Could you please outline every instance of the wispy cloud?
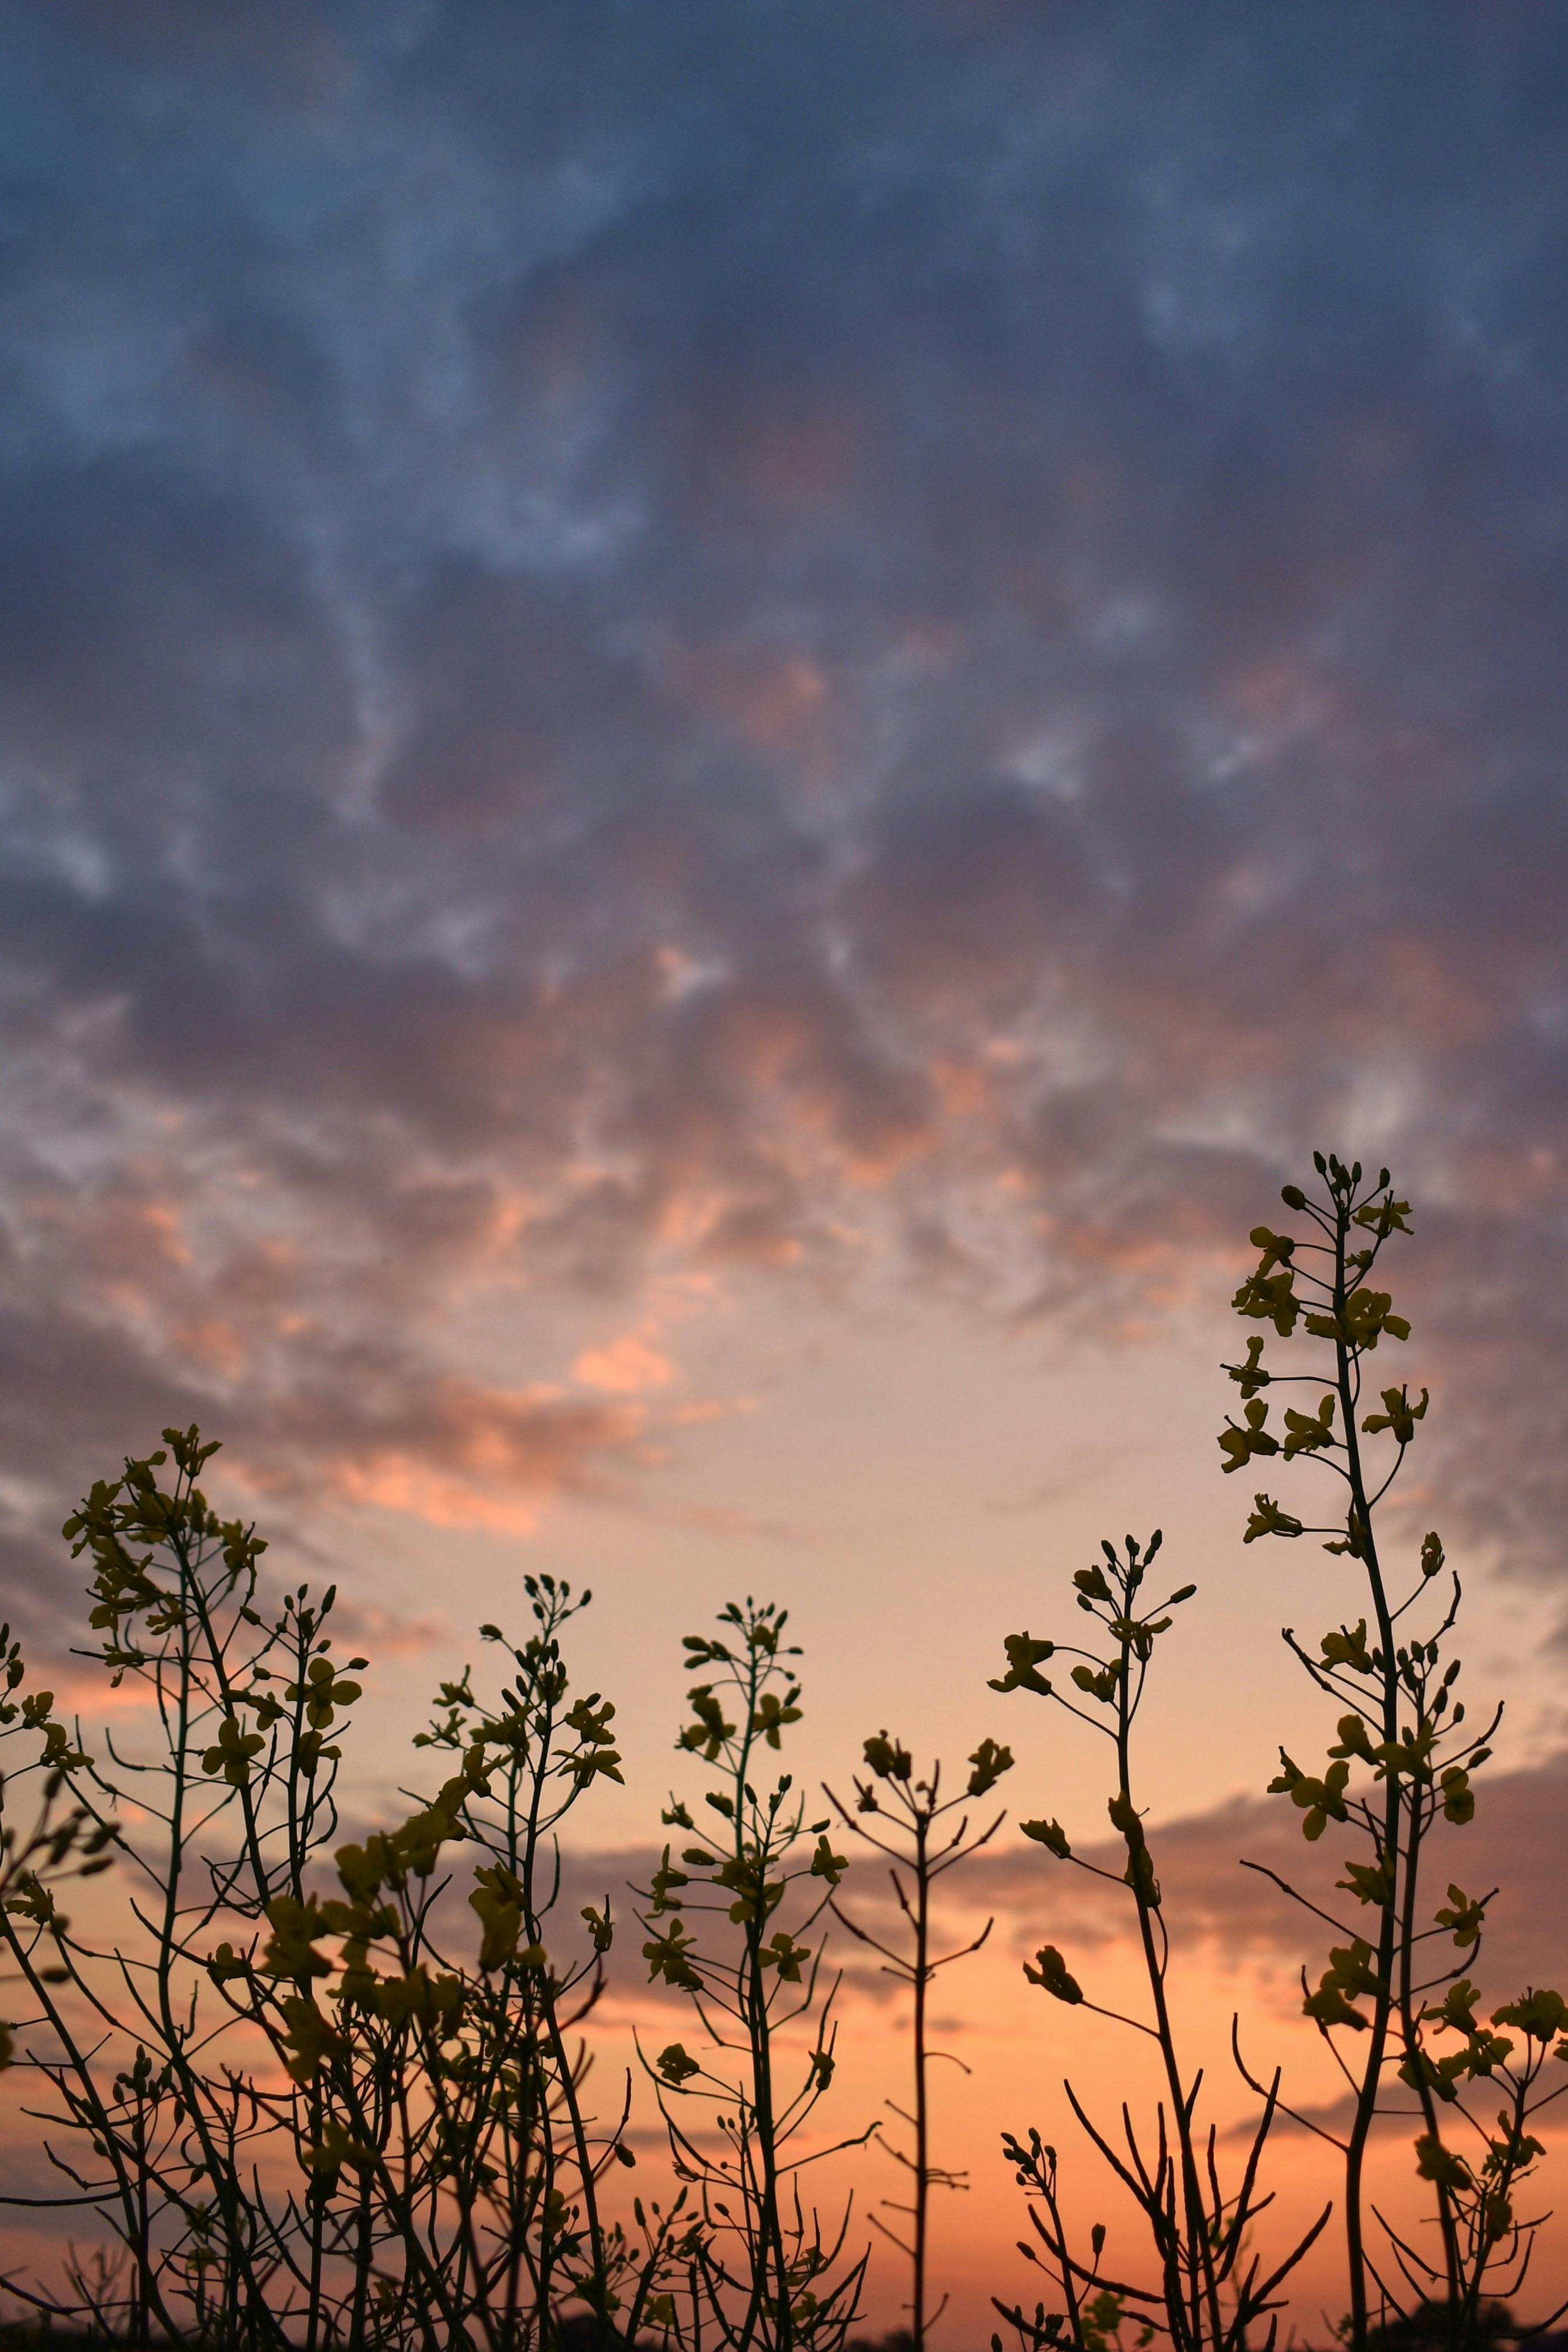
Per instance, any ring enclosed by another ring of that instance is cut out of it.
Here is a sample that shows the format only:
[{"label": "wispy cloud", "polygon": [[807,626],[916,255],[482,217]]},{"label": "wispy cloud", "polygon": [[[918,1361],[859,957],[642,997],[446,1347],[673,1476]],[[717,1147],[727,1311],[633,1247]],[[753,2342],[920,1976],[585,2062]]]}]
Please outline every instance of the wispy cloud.
[{"label": "wispy cloud", "polygon": [[[169,1417],[222,1423],[255,1477],[464,1523],[519,1528],[547,1496],[635,1478],[684,1402],[678,1347],[642,1322],[655,1268],[843,1291],[886,1256],[987,1313],[1161,1315],[1225,1281],[1231,1242],[1318,1140],[1409,1169],[1424,1213],[1411,1272],[1456,1431],[1437,1497],[1513,1563],[1552,1575],[1563,1506],[1567,812],[1559,782],[1564,706],[1563,27],[1542,13],[1394,7],[1324,42],[1314,12],[1008,11],[920,6],[469,7],[109,10],[76,3],[13,11],[1,124],[12,194],[0,476],[0,996],[10,1033],[0,1174],[0,1450],[50,1498]],[[612,1304],[620,1336],[522,1347],[476,1373],[473,1320],[496,1296]],[[7,1572],[36,1577],[36,1528]]]}]

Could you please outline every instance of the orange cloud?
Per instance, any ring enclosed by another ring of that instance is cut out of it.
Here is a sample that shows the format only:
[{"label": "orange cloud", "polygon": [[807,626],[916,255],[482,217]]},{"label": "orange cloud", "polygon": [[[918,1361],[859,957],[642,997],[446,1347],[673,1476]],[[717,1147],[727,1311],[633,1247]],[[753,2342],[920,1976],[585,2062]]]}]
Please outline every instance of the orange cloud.
[{"label": "orange cloud", "polygon": [[642,1333],[633,1329],[601,1347],[586,1349],[578,1357],[573,1367],[574,1376],[582,1384],[613,1394],[634,1394],[666,1384],[674,1377],[674,1365]]},{"label": "orange cloud", "polygon": [[359,1507],[377,1507],[415,1517],[430,1526],[527,1536],[537,1528],[538,1506],[484,1493],[474,1486],[434,1470],[429,1463],[413,1455],[386,1451],[356,1462],[343,1462],[329,1466],[328,1478],[341,1500]]}]

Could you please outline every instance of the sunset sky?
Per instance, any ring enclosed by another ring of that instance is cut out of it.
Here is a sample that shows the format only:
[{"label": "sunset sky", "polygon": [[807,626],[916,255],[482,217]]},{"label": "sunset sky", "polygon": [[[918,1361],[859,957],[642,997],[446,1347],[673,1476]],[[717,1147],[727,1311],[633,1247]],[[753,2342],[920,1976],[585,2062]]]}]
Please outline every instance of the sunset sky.
[{"label": "sunset sky", "polygon": [[[1114,0],[13,0],[0,23],[0,1566],[12,1620],[89,1714],[59,1521],[86,1482],[178,1420],[225,1439],[215,1493],[267,1528],[279,1571],[340,1581],[374,1670],[354,1789],[370,1807],[408,1778],[403,1738],[486,1617],[521,1622],[528,1568],[592,1584],[582,1672],[620,1703],[629,1769],[583,1832],[609,1859],[653,1834],[682,1698],[678,1639],[737,1591],[787,1601],[808,1654],[799,1769],[841,1780],[881,1724],[956,1759],[984,1731],[1015,1744],[1014,1811],[1103,1825],[1100,1763],[1036,1707],[988,1692],[1006,1632],[1061,1622],[1067,1579],[1102,1536],[1163,1525],[1175,1570],[1199,1586],[1150,1719],[1155,1822],[1182,1820],[1204,2033],[1243,1995],[1288,2049],[1300,1937],[1228,1875],[1235,1853],[1291,1832],[1260,1800],[1279,1740],[1320,1737],[1277,1638],[1351,1606],[1339,1563],[1254,1545],[1216,1449],[1246,1235],[1319,1146],[1392,1166],[1416,1227],[1394,1271],[1434,1409],[1411,1479],[1468,1577],[1471,1680],[1511,1703],[1492,1832],[1525,1878],[1504,1959],[1550,1974],[1561,1848],[1568,1301],[1568,18],[1552,0],[1173,6]],[[1065,2064],[1113,2075],[1017,1975],[1033,1941],[1093,1939],[1037,1853],[1007,1846],[974,1900],[1007,1911],[998,1948],[956,1991],[985,2085],[1046,2113]],[[948,2267],[976,2325],[1019,2224],[993,2134],[1034,2118],[962,2094],[977,2196]],[[854,2095],[898,2091],[887,2010],[869,2008]]]}]

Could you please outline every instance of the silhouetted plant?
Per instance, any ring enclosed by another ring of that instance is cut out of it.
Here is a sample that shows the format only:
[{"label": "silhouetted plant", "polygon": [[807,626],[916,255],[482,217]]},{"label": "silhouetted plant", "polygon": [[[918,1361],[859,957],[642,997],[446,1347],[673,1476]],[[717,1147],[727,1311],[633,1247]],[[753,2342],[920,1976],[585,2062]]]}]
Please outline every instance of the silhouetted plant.
[{"label": "silhouetted plant", "polygon": [[[220,1523],[195,1481],[212,1448],[193,1431],[166,1433],[177,1475],[162,1488],[161,1452],[95,1488],[66,1532],[89,1556],[101,1664],[148,1685],[159,1743],[132,1755],[110,1742],[102,1766],[70,1749],[56,1759],[89,1813],[131,1795],[142,1827],[120,1842],[144,1891],[112,1951],[72,1931],[37,1874],[11,1894],[4,1927],[49,2038],[27,2061],[56,2095],[51,2159],[112,2231],[126,2261],[73,2273],[74,2302],[32,2297],[142,2345],[155,2333],[214,2344],[546,2346],[557,2341],[563,2304],[585,2303],[605,2343],[622,2283],[643,2296],[665,2253],[665,2230],[637,2249],[599,2220],[595,2185],[624,2151],[620,2125],[594,2133],[579,2097],[583,2059],[567,2042],[592,1999],[611,1922],[593,1914],[580,1962],[550,1962],[538,1938],[554,1900],[556,1825],[580,1794],[618,1766],[607,1706],[595,1695],[570,1705],[557,1633],[575,1607],[564,1587],[531,1582],[537,1634],[512,1653],[517,1676],[493,1709],[476,1701],[468,1676],[444,1688],[440,1718],[422,1744],[451,1750],[457,1769],[397,1828],[338,1848],[327,1879],[341,1736],[365,1661],[333,1662],[330,1590],[317,1606],[302,1586],[268,1614],[257,1607],[260,1539],[237,1522]],[[480,1936],[476,1965],[443,1952],[443,1856],[465,1843],[478,1848],[468,1903]],[[47,1726],[46,1759],[67,1736]]]},{"label": "silhouetted plant", "polygon": [[[120,1841],[140,1886],[130,1906],[136,1931],[105,1952],[58,1917],[48,1896],[8,1906],[5,1930],[48,2039],[27,2061],[54,2094],[56,2131],[46,2151],[77,2193],[62,2201],[94,2205],[123,2249],[125,2263],[74,2273],[80,2309],[107,2332],[120,2327],[137,2344],[195,2320],[204,2332],[282,2338],[267,2300],[277,2257],[243,2188],[246,2160],[272,2126],[243,2070],[215,2064],[211,2019],[197,2012],[206,1932],[220,1916],[256,1921],[272,1896],[298,1885],[308,1853],[331,1818],[331,1761],[319,1731],[283,1769],[284,1801],[269,1813],[280,1740],[258,1773],[267,1737],[246,1729],[244,1709],[260,1656],[277,1653],[293,1622],[268,1633],[253,1606],[261,1543],[239,1523],[219,1523],[194,1481],[209,1454],[193,1431],[167,1433],[177,1464],[173,1486],[159,1486],[164,1453],[127,1464],[122,1480],[99,1483],[64,1529],[76,1553],[89,1553],[98,1656],[117,1685],[129,1675],[148,1684],[162,1747],[151,1758],[127,1759],[109,1744],[104,1766],[76,1750],[59,1762],[77,1800],[106,1820],[131,1780],[139,1832]],[[40,1967],[38,1943],[25,1944],[17,1921],[50,1931],[53,1966]],[[202,1843],[220,1821],[235,1833],[226,1852],[206,1852]]]},{"label": "silhouetted plant", "polygon": [[469,1988],[464,2056],[449,2072],[451,2107],[446,2125],[455,2195],[468,2214],[486,2213],[486,2251],[475,2246],[475,2269],[499,2341],[551,2342],[563,2302],[580,2300],[594,2322],[593,2345],[635,2338],[677,2253],[680,2210],[653,2213],[637,2246],[601,2211],[600,2185],[608,2170],[635,2161],[622,2137],[630,2111],[630,2081],[612,2127],[595,2127],[580,2095],[590,2062],[580,2031],[602,1992],[604,1958],[615,1937],[610,1898],[581,1909],[588,1949],[574,1962],[549,1957],[544,1942],[562,1886],[559,1826],[599,1778],[622,1780],[612,1706],[595,1691],[570,1701],[559,1633],[591,1600],[549,1576],[524,1579],[537,1629],[520,1646],[487,1624],[481,1636],[507,1650],[516,1672],[490,1706],[475,1698],[470,1674],[441,1686],[438,1719],[414,1744],[484,1757],[484,1774],[464,1774],[457,1819],[468,1843],[489,1859],[476,1863],[469,1903],[483,1927],[478,1983]]},{"label": "silhouetted plant", "polygon": [[[1219,2182],[1215,2126],[1201,2137],[1195,2119],[1202,2072],[1187,2073],[1181,2060],[1167,1991],[1170,1948],[1156,1872],[1135,1794],[1134,1730],[1155,1645],[1197,1588],[1189,1582],[1151,1601],[1143,1590],[1163,1540],[1157,1530],[1143,1547],[1129,1535],[1122,1550],[1104,1540],[1100,1561],[1073,1574],[1078,1607],[1103,1630],[1104,1642],[1092,1650],[1021,1633],[1006,1639],[1007,1672],[990,1686],[1004,1693],[1025,1689],[1052,1703],[1109,1740],[1114,1758],[1115,1787],[1107,1810],[1127,1853],[1121,1875],[1076,1853],[1055,1819],[1024,1821],[1021,1832],[1055,1857],[1128,1892],[1149,1999],[1149,2015],[1133,2018],[1091,2000],[1056,1947],[1044,1945],[1024,1974],[1055,2000],[1126,2023],[1155,2044],[1166,2085],[1149,2144],[1122,2105],[1124,2158],[1092,2121],[1068,2084],[1073,2115],[1145,2217],[1158,2266],[1158,2285],[1102,2273],[1107,2230],[1094,2225],[1087,2261],[1073,2250],[1059,2202],[1057,2154],[1036,2132],[1004,2135],[1004,2150],[1029,2198],[1030,2219],[1044,2254],[1025,2244],[1026,2257],[1042,2263],[1066,2308],[1027,2319],[1020,2305],[996,2305],[1027,2347],[1070,2343],[1092,2352],[1116,2337],[1125,2313],[1143,2325],[1142,2342],[1161,2328],[1183,2352],[1239,2352],[1259,2320],[1277,2308],[1279,2288],[1325,2226],[1327,2209],[1267,2274],[1248,2242],[1251,2221],[1271,2200],[1258,2194],[1259,2167],[1275,2110],[1270,2095],[1237,2187],[1227,2192]],[[1071,1697],[1039,1670],[1057,1654],[1071,1660]]]},{"label": "silhouetted plant", "polygon": [[[24,1691],[27,1672],[21,1647],[7,1623],[0,1626],[0,1734],[8,1754],[7,1768],[0,1771],[0,1922],[26,1922],[22,1930],[5,1929],[7,1944],[19,1934],[42,1983],[65,1982],[64,1968],[47,1957],[48,1944],[69,1926],[56,1906],[54,1890],[69,1877],[89,1878],[112,1865],[116,1826],[87,1804],[61,1805],[68,1765],[79,1767],[86,1760],[65,1726],[55,1718],[53,1690]],[[34,1813],[25,1827],[5,1818],[15,1806],[16,1791],[35,1787]],[[16,2027],[0,2020],[0,2071],[13,2063]],[[0,1974],[0,1990],[28,1981],[28,1970]],[[25,1750],[20,1763],[8,1756],[16,1743]]]},{"label": "silhouetted plant", "polygon": [[[255,1528],[217,1517],[198,1483],[214,1449],[193,1427],[93,1489],[65,1530],[90,1573],[91,1656],[111,1683],[139,1682],[149,1704],[90,1756],[0,1630],[0,1980],[21,2014],[0,2041],[59,2183],[55,2197],[4,2196],[89,2218],[107,2240],[69,2252],[59,2283],[0,2282],[41,2317],[144,2347],[160,2339],[242,2352],[596,2352],[659,2339],[669,2352],[844,2352],[868,2260],[801,2197],[803,2171],[875,2129],[821,2145],[812,2119],[835,2072],[834,1989],[820,1934],[831,1911],[915,1994],[912,2178],[913,2334],[890,2340],[925,2352],[930,2189],[960,2179],[930,2161],[925,1991],[958,1950],[932,1957],[935,1884],[996,1833],[967,1823],[1011,1758],[986,1740],[954,1797],[886,1733],[867,1741],[856,1806],[833,1812],[890,1861],[909,1943],[883,1941],[834,1901],[847,1862],[769,1758],[801,1715],[784,1613],[747,1601],[686,1644],[692,1717],[677,1745],[710,1768],[701,1820],[674,1797],[664,1821],[692,1842],[663,1855],[640,1912],[651,1976],[689,1996],[706,2040],[647,2059],[678,2182],[673,2198],[626,2200],[632,2081],[596,2116],[588,2103],[589,2034],[615,1932],[610,1895],[563,1918],[560,1834],[595,1786],[622,1773],[610,1703],[570,1688],[560,1637],[589,1598],[547,1577],[523,1579],[534,1628],[520,1643],[482,1628],[507,1664],[497,1691],[447,1681],[416,1748],[446,1773],[396,1824],[342,1843],[334,1791],[366,1660],[335,1657],[334,1591],[267,1596]],[[1322,1538],[1365,1597],[1312,1646],[1284,1637],[1337,1717],[1321,1769],[1282,1757],[1273,1790],[1291,1799],[1308,1841],[1345,1831],[1344,1918],[1267,1873],[1338,1938],[1302,2000],[1346,2086],[1348,2122],[1286,2108],[1343,2154],[1349,2345],[1474,2347],[1504,2335],[1542,2221],[1519,2202],[1542,2151],[1534,2128],[1568,2048],[1568,2002],[1533,1987],[1482,2014],[1475,1979],[1490,1899],[1432,1871],[1432,1835],[1469,1822],[1499,1713],[1469,1728],[1448,1648],[1462,1598],[1433,1532],[1396,1574],[1379,1514],[1428,1408],[1403,1381],[1363,1399],[1366,1358],[1408,1336],[1375,1272],[1409,1213],[1387,1180],[1319,1157],[1320,1191],[1284,1190],[1302,1232],[1253,1231],[1260,1262],[1235,1296],[1240,1314],[1324,1349],[1322,1375],[1265,1368],[1261,1337],[1229,1370],[1242,1402],[1219,1439],[1229,1472],[1274,1456],[1339,1482],[1322,1526],[1259,1493],[1245,1538]],[[1166,2337],[1182,2352],[1272,2345],[1282,2285],[1326,2222],[1328,2209],[1267,2268],[1250,2243],[1281,2083],[1242,2072],[1264,2102],[1250,2147],[1228,2189],[1171,2011],[1166,1920],[1137,1777],[1136,1724],[1155,1650],[1194,1587],[1148,1598],[1159,1537],[1113,1546],[1072,1579],[1091,1647],[1011,1634],[997,1691],[1031,1690],[1104,1735],[1113,1753],[1116,1867],[1074,1852],[1054,1819],[1023,1822],[1025,1838],[1120,1890],[1141,1960],[1147,2007],[1119,2021],[1149,2041],[1164,2081],[1152,2120],[1110,2137],[1068,2090],[1076,2116],[1141,2215],[1155,2263],[1106,2263],[1103,2224],[1076,2244],[1062,2215],[1057,2153],[1036,2131],[1005,2139],[1058,2308],[996,2303],[1028,2352]],[[1365,2158],[1377,2116],[1405,2115],[1435,2224],[1426,2246],[1372,2206]],[[1113,2017],[1045,1942],[1026,1973],[1060,2004]],[[119,1855],[130,1891],[111,1917],[96,1895],[59,1899]],[[1313,1392],[1270,1425],[1281,1381]]]},{"label": "silhouetted plant", "polygon": [[[807,1824],[789,1772],[759,1792],[760,1768],[800,1715],[796,1649],[782,1643],[787,1612],[748,1601],[721,1612],[725,1638],[685,1637],[687,1667],[716,1670],[687,1693],[694,1717],[676,1745],[717,1769],[701,1801],[714,1821],[702,1831],[684,1801],[673,1797],[663,1822],[695,1839],[674,1862],[668,1845],[645,1896],[650,1976],[689,1994],[709,2045],[700,2058],[674,2042],[651,2067],[678,2177],[698,2189],[704,2229],[692,2242],[692,2277],[721,2340],[736,2352],[789,2352],[793,2346],[836,2352],[855,2316],[866,2255],[840,2268],[849,2213],[830,2238],[800,2198],[800,2170],[871,2134],[798,2153],[801,2132],[833,2079],[836,2030],[831,2018],[836,1982],[823,1986],[821,1945],[806,1944],[847,1866],[828,1839],[829,1819]],[[802,2023],[810,2030],[807,2059],[791,2089],[779,2081],[780,2034]],[[693,1916],[708,1924],[705,1937],[687,1932]],[[712,2119],[706,2135],[687,2102]],[[713,1934],[716,1920],[735,1932]]]},{"label": "silhouetted plant", "polygon": [[[989,1843],[1007,1816],[999,1811],[985,1829],[970,1836],[967,1806],[984,1797],[1013,1763],[1011,1752],[988,1738],[969,1758],[968,1779],[960,1795],[943,1801],[939,1761],[920,1780],[915,1780],[912,1753],[884,1731],[865,1739],[862,1752],[873,1779],[854,1780],[858,1800],[852,1813],[829,1787],[824,1790],[846,1828],[888,1859],[895,1900],[910,1932],[911,1948],[907,1953],[892,1948],[853,1918],[835,1898],[831,1908],[850,1933],[880,1955],[884,1971],[912,1988],[914,2113],[889,2100],[886,2104],[915,2135],[913,2157],[878,2134],[888,2151],[912,2176],[912,2206],[883,2199],[883,2206],[905,2217],[911,2228],[908,2242],[873,2213],[868,2218],[911,2260],[912,2352],[925,2352],[926,2332],[946,2307],[946,2294],[935,2313],[927,2314],[929,2192],[932,2188],[967,2189],[967,2174],[932,2166],[929,2141],[929,2067],[936,2056],[953,2057],[928,2048],[926,1991],[938,1971],[983,1947],[994,1923],[988,1919],[977,1937],[953,1951],[932,1958],[932,1895],[936,1881]],[[958,1822],[934,1836],[956,1811]],[[910,1893],[900,1871],[908,1872]]]},{"label": "silhouetted plant", "polygon": [[[1377,1515],[1428,1412],[1403,1379],[1380,1389],[1380,1410],[1362,1412],[1366,1362],[1383,1341],[1405,1342],[1411,1328],[1373,1278],[1390,1237],[1409,1232],[1409,1202],[1395,1196],[1386,1168],[1366,1185],[1360,1167],[1316,1153],[1317,1196],[1288,1184],[1283,1203],[1307,1223],[1304,1235],[1253,1230],[1260,1262],[1234,1297],[1242,1318],[1268,1322],[1281,1340],[1316,1339],[1327,1353],[1322,1371],[1267,1370],[1261,1336],[1249,1340],[1245,1362],[1226,1367],[1243,1397],[1242,1421],[1228,1420],[1219,1440],[1229,1473],[1264,1457],[1309,1464],[1333,1481],[1334,1509],[1327,1524],[1310,1524],[1259,1492],[1244,1538],[1324,1537],[1323,1549],[1359,1566],[1366,1613],[1326,1632],[1314,1654],[1288,1629],[1283,1638],[1316,1686],[1343,1710],[1322,1772],[1306,1772],[1283,1750],[1272,1789],[1301,1809],[1305,1838],[1316,1842],[1331,1822],[1357,1833],[1364,1856],[1348,1861],[1338,1888],[1361,1906],[1362,1922],[1347,1925],[1265,1873],[1341,1937],[1314,1990],[1302,1979],[1305,2012],[1314,2021],[1351,2095],[1352,2120],[1343,2139],[1314,2118],[1298,2118],[1343,2153],[1351,2345],[1359,2352],[1374,2330],[1441,2310],[1449,2347],[1474,2344],[1488,2300],[1517,2294],[1528,2269],[1536,2221],[1519,2219],[1513,2198],[1542,2150],[1526,2122],[1561,2091],[1537,2088],[1549,2050],[1568,2058],[1568,2011],[1556,1992],[1529,1990],[1480,2022],[1469,1970],[1479,1956],[1490,1894],[1473,1899],[1453,1882],[1435,1906],[1421,1879],[1428,1840],[1438,1821],[1462,1827],[1476,1811],[1470,1775],[1488,1759],[1501,1709],[1473,1733],[1454,1694],[1461,1661],[1440,1662],[1462,1600],[1436,1531],[1427,1533],[1403,1575],[1387,1565]],[[1385,2222],[1388,2248],[1411,2302],[1367,2249],[1365,2164],[1369,2137],[1391,2075],[1417,2104],[1416,2170],[1431,2186],[1442,2259],[1435,2263]],[[1505,2101],[1493,2129],[1479,2123],[1464,2094],[1484,2081],[1502,2087]],[[1284,1409],[1281,1428],[1270,1428],[1270,1391],[1281,1385],[1315,1391],[1315,1410]],[[1432,1943],[1447,1941],[1458,1958],[1435,1961]],[[1462,2152],[1444,2136],[1451,2124],[1467,2133]]]}]

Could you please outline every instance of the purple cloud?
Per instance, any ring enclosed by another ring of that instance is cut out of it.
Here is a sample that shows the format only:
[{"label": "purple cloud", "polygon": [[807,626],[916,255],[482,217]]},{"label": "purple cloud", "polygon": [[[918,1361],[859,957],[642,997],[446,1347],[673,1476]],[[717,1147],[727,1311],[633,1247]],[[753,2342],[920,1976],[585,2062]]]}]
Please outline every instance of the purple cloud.
[{"label": "purple cloud", "polygon": [[[636,1299],[656,1256],[840,1289],[876,1247],[995,1313],[1191,1293],[1315,1142],[1389,1159],[1423,1204],[1411,1281],[1450,1419],[1435,1503],[1516,1566],[1552,1575],[1561,1508],[1565,1007],[1563,246],[1560,119],[1568,37],[1542,13],[1395,8],[1328,40],[1315,12],[985,11],[928,6],[471,7],[106,10],[84,4],[17,10],[7,33],[6,427],[0,451],[0,998],[11,1039],[0,1171],[0,1443],[54,1500],[169,1415],[221,1423],[262,1481],[422,1482],[523,1514],[541,1494],[633,1473],[660,1436],[652,1404],[569,1395],[451,1360],[452,1300],[491,1278],[568,1298]],[[42,1505],[12,1563],[31,1582]]]}]

